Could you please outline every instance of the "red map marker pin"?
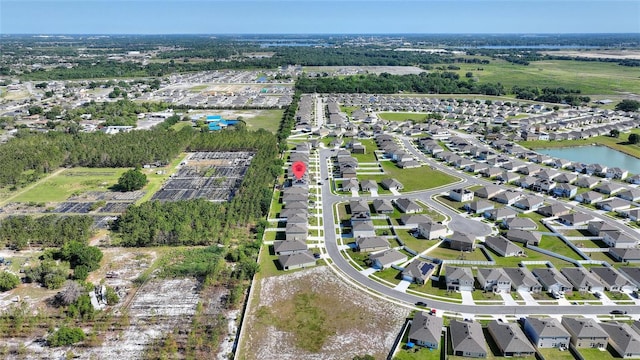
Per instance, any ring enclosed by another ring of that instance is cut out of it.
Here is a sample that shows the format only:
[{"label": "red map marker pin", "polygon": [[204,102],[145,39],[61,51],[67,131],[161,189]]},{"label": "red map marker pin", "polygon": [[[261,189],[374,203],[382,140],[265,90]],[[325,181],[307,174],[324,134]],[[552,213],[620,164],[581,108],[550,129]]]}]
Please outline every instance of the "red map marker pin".
[{"label": "red map marker pin", "polygon": [[292,168],[294,176],[299,180],[302,178],[305,173],[306,169],[306,166],[304,162],[300,161],[297,161],[292,164]]}]

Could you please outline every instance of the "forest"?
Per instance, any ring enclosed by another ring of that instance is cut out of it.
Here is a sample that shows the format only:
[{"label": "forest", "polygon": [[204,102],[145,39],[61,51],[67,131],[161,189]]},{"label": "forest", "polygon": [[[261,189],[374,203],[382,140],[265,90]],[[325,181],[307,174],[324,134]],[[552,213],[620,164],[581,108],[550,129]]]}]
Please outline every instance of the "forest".
[{"label": "forest", "polygon": [[450,72],[435,72],[425,73],[405,75],[393,75],[385,73],[378,75],[373,74],[352,76],[342,78],[334,77],[300,77],[295,84],[297,90],[307,93],[373,93],[388,94],[402,92],[425,93],[440,93],[447,94],[468,93],[490,95],[505,95],[505,89],[500,83],[494,84],[479,84],[471,80],[461,80],[458,74]]}]

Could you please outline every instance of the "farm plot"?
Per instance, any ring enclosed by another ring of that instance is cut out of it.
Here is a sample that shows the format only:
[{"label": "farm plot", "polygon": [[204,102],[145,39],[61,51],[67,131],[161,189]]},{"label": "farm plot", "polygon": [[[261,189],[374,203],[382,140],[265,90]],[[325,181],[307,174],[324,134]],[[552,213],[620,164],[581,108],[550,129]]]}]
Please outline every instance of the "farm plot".
[{"label": "farm plot", "polygon": [[169,201],[175,201],[201,198],[221,202],[231,200],[235,192],[240,185],[255,153],[245,152],[197,152],[189,155],[176,174],[174,174],[152,198],[152,200]]}]

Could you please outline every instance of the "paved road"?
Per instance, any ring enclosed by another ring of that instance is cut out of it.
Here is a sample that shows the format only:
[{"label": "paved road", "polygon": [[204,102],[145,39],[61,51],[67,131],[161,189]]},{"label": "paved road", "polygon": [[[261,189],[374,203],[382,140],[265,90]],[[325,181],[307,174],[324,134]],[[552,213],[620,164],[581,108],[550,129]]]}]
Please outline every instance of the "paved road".
[{"label": "paved road", "polygon": [[[330,181],[324,181],[322,187],[322,197],[325,243],[327,253],[337,268],[354,282],[387,298],[412,304],[421,301],[426,302],[428,306],[447,311],[469,314],[517,315],[540,314],[569,314],[584,315],[607,314],[613,310],[622,308],[633,314],[640,314],[640,307],[631,305],[627,306],[621,305],[582,306],[562,305],[515,306],[503,305],[465,305],[435,300],[397,291],[367,277],[350,265],[340,252],[336,232],[336,226],[333,219],[335,206],[338,202],[347,201],[349,197],[335,195],[331,192]],[[437,189],[412,193],[410,197],[419,199],[448,215],[453,219],[463,218],[454,211],[432,200],[430,196],[463,185],[458,183]],[[483,184],[489,182],[463,174],[428,159],[411,144],[409,140],[402,139],[405,147],[420,159],[431,164],[436,168],[446,173],[462,178],[466,185],[478,183]],[[329,177],[328,161],[333,153],[329,148],[319,151],[320,171],[322,180]],[[396,198],[399,196],[383,196],[387,198]]]}]

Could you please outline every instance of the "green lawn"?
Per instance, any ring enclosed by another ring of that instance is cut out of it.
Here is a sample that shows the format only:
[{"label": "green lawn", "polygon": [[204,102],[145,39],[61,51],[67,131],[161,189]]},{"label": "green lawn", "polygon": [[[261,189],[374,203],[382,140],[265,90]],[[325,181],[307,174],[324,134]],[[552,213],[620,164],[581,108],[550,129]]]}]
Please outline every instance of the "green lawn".
[{"label": "green lawn", "polygon": [[21,194],[12,200],[16,202],[58,202],[66,200],[68,197],[90,191],[109,191],[109,188],[116,184],[118,179],[128,168],[89,168],[79,167],[77,168],[67,169],[56,175],[50,177],[38,184],[33,188]]},{"label": "green lawn", "polygon": [[416,113],[394,112],[384,112],[382,113],[378,113],[378,116],[382,119],[392,121],[404,121],[411,120],[417,123],[421,122],[425,122],[427,118],[427,114],[421,113]]},{"label": "green lawn", "polygon": [[[371,179],[379,182],[386,178],[394,178],[404,185],[402,192],[407,192],[428,189],[445,185],[458,181],[458,179],[437,170],[434,170],[427,166],[423,166],[419,168],[403,169],[398,168],[391,161],[385,161],[381,163],[385,173],[380,173],[380,175],[358,175],[359,181]],[[381,194],[385,193],[380,186],[379,193]]]},{"label": "green lawn", "polygon": [[548,261],[560,268],[565,267],[573,267],[573,264],[532,250],[524,248],[520,243],[514,243],[524,249],[526,257],[503,257],[494,252],[490,249],[486,248],[491,254],[496,262],[496,266],[503,267],[518,267],[518,264],[522,261]]},{"label": "green lawn", "polygon": [[285,110],[240,110],[238,111],[234,111],[236,117],[241,117],[246,123],[248,130],[256,130],[262,128],[274,134],[277,132]]},{"label": "green lawn", "polygon": [[[576,61],[568,60],[548,60],[531,62],[528,66],[509,63],[503,60],[491,59],[491,63],[482,65],[457,63],[461,70],[455,71],[463,78],[468,71],[472,72],[473,76],[477,78],[479,83],[501,83],[508,91],[515,85],[536,87],[540,88],[547,87],[561,87],[581,90],[582,94],[589,95],[597,94],[608,95],[618,95],[622,92],[629,92],[636,93],[640,92],[640,83],[638,79],[640,75],[640,69],[621,66],[614,63]],[[478,67],[482,68],[482,71],[477,71]]]},{"label": "green lawn", "polygon": [[427,255],[440,259],[459,260],[487,261],[488,260],[481,250],[476,248],[471,252],[462,252],[458,250],[449,249],[449,248],[440,247],[433,250]]},{"label": "green lawn", "polygon": [[615,357],[608,350],[606,351],[602,351],[598,349],[592,348],[582,348],[577,351],[582,355],[585,360],[602,360],[615,359]]},{"label": "green lawn", "polygon": [[464,205],[470,202],[459,202],[452,200],[447,196],[437,196],[435,199],[440,202],[459,212],[466,212],[465,208],[464,210]]},{"label": "green lawn", "polygon": [[440,240],[428,240],[420,238],[420,239],[416,238],[408,232],[410,231],[405,229],[396,230],[397,236],[402,240],[407,247],[419,253],[427,249],[436,244]]},{"label": "green lawn", "polygon": [[[605,248],[607,247],[605,243],[603,241],[599,240],[580,240],[578,241],[572,241],[572,243],[577,246],[575,247],[582,248]],[[585,236],[582,234],[578,235],[575,236]],[[572,235],[566,235],[569,236],[574,236]],[[593,235],[588,235],[591,236]]]},{"label": "green lawn", "polygon": [[376,272],[372,275],[387,281],[393,284],[398,284],[400,281],[400,273],[397,269],[389,268],[384,270]]},{"label": "green lawn", "polygon": [[170,128],[175,129],[173,130],[178,131],[185,127],[192,127],[193,125],[194,124],[190,121],[179,121]]},{"label": "green lawn", "polygon": [[620,134],[619,138],[613,138],[609,136],[599,136],[586,139],[576,140],[548,141],[541,140],[531,141],[525,141],[519,142],[520,145],[532,149],[565,147],[590,145],[594,143],[600,144],[638,158],[640,158],[640,145],[630,145],[627,143],[629,135],[632,133],[640,134],[640,129],[634,129],[629,132]]},{"label": "green lawn", "polygon": [[566,257],[578,260],[583,260],[582,258],[559,238],[554,236],[544,235],[538,247],[545,249]]},{"label": "green lawn", "polygon": [[341,111],[344,112],[350,117],[354,111],[361,108],[360,106],[347,106],[341,105],[340,108]]},{"label": "green lawn", "polygon": [[538,348],[538,351],[542,354],[545,359],[556,360],[575,360],[574,356],[573,356],[569,350],[561,351],[556,348]]},{"label": "green lawn", "polygon": [[423,285],[419,285],[412,283],[410,284],[408,289],[412,291],[428,295],[432,295],[459,300],[462,299],[460,292],[450,292],[445,289],[447,288],[441,288],[439,283],[432,280],[428,283]]}]

